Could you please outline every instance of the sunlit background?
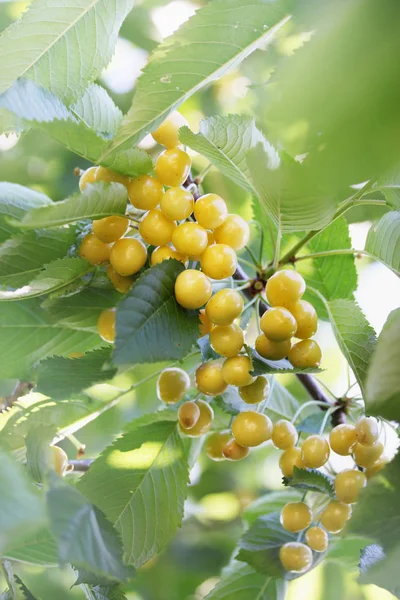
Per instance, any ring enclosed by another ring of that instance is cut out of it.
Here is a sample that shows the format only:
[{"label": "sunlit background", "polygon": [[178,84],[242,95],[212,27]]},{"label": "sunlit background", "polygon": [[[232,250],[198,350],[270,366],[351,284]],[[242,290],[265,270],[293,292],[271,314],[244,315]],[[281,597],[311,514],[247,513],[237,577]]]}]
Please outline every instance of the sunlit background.
[{"label": "sunlit background", "polygon": [[[192,474],[192,482],[183,526],[169,547],[139,570],[137,579],[127,594],[128,600],[202,600],[215,584],[222,567],[227,564],[242,529],[241,513],[248,504],[262,494],[282,487],[277,462],[278,452],[267,444],[242,463],[214,463],[202,455]],[[183,0],[143,0],[138,2],[123,27],[113,60],[102,76],[100,81],[124,112],[129,108],[135,82],[151,51],[160,40],[174,32],[202,4]],[[216,114],[255,113],[259,124],[268,137],[268,121],[260,107],[264,87],[273,70],[274,60],[289,54],[309,38],[311,34],[293,35],[289,25],[267,53],[259,51],[246,60],[239,70],[233,71],[186,102],[180,109],[196,132],[201,118]],[[0,136],[0,179],[22,184],[44,192],[55,200],[61,200],[77,190],[77,181],[73,173],[74,167],[86,168],[87,164],[43,134],[33,131],[20,137],[14,134]],[[374,586],[357,585],[357,573],[332,562],[318,568],[290,585],[288,600],[389,600],[394,596]],[[356,298],[369,321],[379,333],[390,311],[399,305],[400,285],[396,276],[382,265],[363,258],[357,260],[359,283]],[[158,408],[153,380],[76,434],[80,443],[86,444],[88,457],[93,457],[112,441],[129,419]],[[20,566],[24,581],[34,594],[45,600],[83,599],[83,593],[77,588],[67,590],[74,580],[73,571]],[[337,395],[344,394],[353,380],[339,351],[329,324],[322,322],[317,337],[324,354],[322,381]],[[251,219],[251,199],[240,189],[213,169],[205,180],[205,190],[217,192],[226,199],[232,209]],[[379,208],[369,213],[349,214],[350,228],[354,248],[362,248],[372,219],[380,216]],[[0,30],[16,19],[29,3],[0,1]],[[114,385],[124,387],[160,367],[134,369],[118,377]],[[294,146],[307,128],[307,122],[298,124],[281,132],[281,138]],[[292,376],[283,376],[279,379],[299,398],[305,398],[304,391]],[[113,386],[103,385],[92,389],[93,397],[105,400],[113,394]],[[395,435],[388,427],[383,433],[392,453],[395,449]],[[206,164],[203,158],[193,154],[194,170],[201,170]],[[73,459],[76,449],[69,440],[62,445]],[[158,151],[148,136],[141,144],[150,151]],[[254,327],[250,324],[248,338],[254,337]],[[358,395],[357,387],[352,387],[352,394]]]}]

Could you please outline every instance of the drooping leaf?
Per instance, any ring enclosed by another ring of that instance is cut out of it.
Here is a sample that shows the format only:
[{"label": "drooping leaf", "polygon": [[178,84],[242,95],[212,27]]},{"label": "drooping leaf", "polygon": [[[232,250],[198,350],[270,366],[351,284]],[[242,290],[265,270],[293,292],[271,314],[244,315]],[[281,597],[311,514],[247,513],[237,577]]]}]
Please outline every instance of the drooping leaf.
[{"label": "drooping leaf", "polygon": [[238,561],[233,560],[222,572],[220,581],[217,584],[206,597],[206,600],[284,600],[286,596],[286,583],[281,579],[274,579],[269,576],[263,575],[257,572],[251,567]]},{"label": "drooping leaf", "polygon": [[13,539],[8,545],[5,556],[11,560],[41,566],[55,566],[58,562],[58,549],[56,541],[53,535],[48,528],[43,528],[32,533],[28,533],[22,536],[17,539]]},{"label": "drooping leaf", "polygon": [[133,0],[94,0],[82,3],[77,0],[36,0],[19,20],[9,26],[0,37],[0,53],[3,65],[0,81],[0,93],[5,92],[17,78],[26,76],[67,100],[80,97],[89,83],[98,77],[102,70],[111,60],[120,27],[124,19],[133,5]]},{"label": "drooping leaf", "polygon": [[180,524],[183,516],[183,506],[187,491],[188,477],[188,466],[183,446],[174,420],[152,422],[154,414],[133,422],[127,432],[104,451],[79,482],[78,486],[81,491],[98,506],[121,533],[128,562],[138,567],[148,560],[171,540]]},{"label": "drooping leaf", "polygon": [[56,427],[53,425],[42,426],[30,427],[25,439],[26,445],[26,449],[27,469],[33,481],[40,483],[44,482],[45,477],[49,470],[51,457],[50,454],[49,447],[56,433]]},{"label": "drooping leaf", "polygon": [[253,118],[247,115],[231,115],[227,116],[213,116],[201,121],[199,134],[194,134],[187,126],[180,129],[180,138],[183,143],[204,156],[224,174],[240,186],[256,196],[256,191],[251,180],[249,169],[246,162],[246,153],[259,142],[263,144],[268,154],[271,168],[279,163],[279,157],[274,148],[270,145],[256,126]]},{"label": "drooping leaf", "polygon": [[295,489],[288,488],[281,491],[273,491],[261,496],[247,507],[245,509],[242,516],[247,523],[251,524],[259,517],[267,515],[271,513],[278,512],[289,502],[294,502],[300,500],[302,494]]},{"label": "drooping leaf", "polygon": [[119,364],[126,364],[145,363],[184,358],[198,338],[199,332],[199,323],[197,311],[189,311],[184,309],[177,303],[174,293],[174,286],[176,278],[184,269],[183,264],[175,260],[167,260],[144,272],[127,295],[118,306],[116,320],[116,339],[114,355],[114,363]]},{"label": "drooping leaf", "polygon": [[289,486],[300,490],[317,492],[325,494],[334,498],[335,493],[332,479],[320,471],[316,470],[300,469],[294,466],[293,477],[284,477],[283,482],[285,486]]},{"label": "drooping leaf", "polygon": [[12,225],[10,221],[16,221],[21,220],[26,212],[32,209],[52,204],[52,200],[45,195],[29,188],[14,183],[4,182],[0,182],[0,242],[7,239],[18,230],[16,226]]},{"label": "drooping leaf", "polygon": [[66,287],[81,279],[85,275],[93,270],[93,266],[86,260],[78,258],[61,258],[46,265],[44,269],[28,284],[13,291],[0,290],[0,301],[13,301],[31,298],[43,295]]},{"label": "drooping leaf", "polygon": [[[137,143],[150,131],[155,129],[167,116],[173,110],[198,90],[219,77],[238,64],[253,51],[273,38],[274,34],[288,19],[284,6],[274,3],[264,3],[257,0],[232,0],[227,4],[225,0],[217,0],[202,8],[170,37],[165,40],[156,48],[136,85],[132,106],[110,146],[102,158],[108,160],[113,155]],[[240,25],[245,22],[246,28]],[[184,46],[184,57],[181,53]]]},{"label": "drooping leaf", "polygon": [[380,221],[371,227],[368,234],[365,246],[365,250],[370,253],[398,274],[400,275],[400,211],[391,211],[383,216]]},{"label": "drooping leaf", "polygon": [[398,367],[400,359],[399,345],[400,321],[400,309],[391,312],[378,339],[375,350],[372,356],[367,375],[366,386],[366,408],[368,413],[375,414],[398,421],[400,417],[400,375]]},{"label": "drooping leaf", "polygon": [[93,84],[88,87],[83,96],[78,99],[76,103],[70,109],[87,124],[90,128],[104,136],[113,135],[117,129],[122,119],[122,113],[119,108],[115,105],[113,101],[104,88],[96,84]]},{"label": "drooping leaf", "polygon": [[270,391],[264,411],[266,413],[275,418],[283,418],[291,420],[297,411],[299,404],[292,394],[282,385],[274,377],[271,381]]},{"label": "drooping leaf", "polygon": [[254,375],[270,374],[299,373],[316,373],[320,371],[320,369],[312,367],[303,369],[293,367],[287,359],[283,359],[278,361],[274,361],[266,359],[260,356],[254,349],[250,349],[253,368],[251,372]]}]

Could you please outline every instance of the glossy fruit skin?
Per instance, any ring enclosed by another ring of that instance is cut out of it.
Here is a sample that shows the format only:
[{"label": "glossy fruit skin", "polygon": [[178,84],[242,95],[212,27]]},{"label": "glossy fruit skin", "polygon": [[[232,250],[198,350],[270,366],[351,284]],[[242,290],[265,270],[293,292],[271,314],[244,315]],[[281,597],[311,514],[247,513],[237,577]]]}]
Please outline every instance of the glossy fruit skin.
[{"label": "glossy fruit skin", "polygon": [[378,461],[383,454],[384,448],[383,444],[379,441],[371,446],[366,446],[361,444],[357,442],[354,448],[353,453],[354,459],[357,465],[363,467],[368,468]]},{"label": "glossy fruit skin", "polygon": [[163,246],[171,242],[173,232],[176,228],[176,223],[166,218],[160,210],[156,209],[152,209],[144,215],[139,225],[139,232],[145,242],[155,246]]},{"label": "glossy fruit skin", "polygon": [[207,231],[195,222],[186,222],[181,224],[173,231],[172,242],[177,251],[192,258],[201,255],[207,247],[208,241]]},{"label": "glossy fruit skin", "polygon": [[231,432],[228,430],[216,432],[209,435],[206,442],[206,452],[209,458],[216,461],[221,461],[225,459],[223,454],[223,450],[225,446],[232,438]]},{"label": "glossy fruit skin", "polygon": [[90,264],[95,265],[101,264],[109,260],[110,256],[111,247],[107,244],[105,244],[97,238],[97,237],[94,233],[90,233],[84,237],[79,248],[79,256],[89,261]]},{"label": "glossy fruit skin", "polygon": [[95,179],[96,182],[103,181],[101,182],[111,183],[113,182],[120,183],[126,187],[130,184],[130,178],[110,169],[100,166],[97,169]]},{"label": "glossy fruit skin", "polygon": [[195,402],[191,401],[187,401],[180,406],[178,410],[178,418],[179,424],[187,430],[191,429],[197,422],[200,417],[200,410],[198,406]]},{"label": "glossy fruit skin", "polygon": [[194,214],[197,222],[205,228],[212,230],[222,225],[228,216],[228,210],[225,201],[219,196],[216,194],[210,193],[202,196],[197,200],[194,209]]},{"label": "glossy fruit skin", "polygon": [[335,485],[335,491],[337,500],[346,504],[351,504],[357,501],[359,492],[367,483],[366,475],[361,471],[353,469],[346,469],[337,474],[334,485]]},{"label": "glossy fruit skin", "polygon": [[366,446],[371,446],[377,442],[379,438],[379,427],[378,423],[376,419],[372,417],[364,417],[359,418],[355,425],[355,429],[357,441],[359,443]]},{"label": "glossy fruit skin", "polygon": [[330,433],[330,445],[332,450],[337,454],[342,456],[346,456],[351,455],[354,447],[356,443],[356,432],[354,426],[346,423],[335,426]]},{"label": "glossy fruit skin", "polygon": [[251,450],[247,447],[242,446],[234,439],[230,439],[225,445],[222,451],[224,458],[231,461],[238,461],[242,460],[248,456]]},{"label": "glossy fruit skin", "polygon": [[347,521],[351,515],[351,507],[347,504],[345,504],[335,500],[332,500],[321,514],[320,519],[321,523],[326,530],[331,533],[339,533],[344,527]]},{"label": "glossy fruit skin", "polygon": [[250,374],[251,366],[250,360],[247,356],[241,355],[236,357],[227,358],[223,364],[222,371],[223,378],[228,385],[234,385],[238,387],[249,385],[254,382],[255,378]]},{"label": "glossy fruit skin", "polygon": [[103,340],[110,343],[114,343],[116,331],[115,333],[116,308],[110,308],[101,312],[98,318],[97,323],[97,329],[100,336]]},{"label": "glossy fruit skin", "polygon": [[254,382],[246,386],[239,388],[239,394],[243,401],[250,405],[257,404],[264,400],[268,397],[270,389],[270,385],[268,379],[262,375],[257,377]]},{"label": "glossy fruit skin", "polygon": [[58,446],[50,445],[49,448],[49,453],[48,457],[49,461],[49,465],[58,475],[62,477],[66,472],[68,468],[68,457],[64,450]]},{"label": "glossy fruit skin", "polygon": [[297,442],[298,438],[298,434],[296,428],[289,420],[281,419],[274,424],[272,436],[272,441],[275,447],[279,449],[286,450],[295,446]]},{"label": "glossy fruit skin", "polygon": [[312,521],[312,513],[306,502],[291,502],[284,506],[281,512],[280,521],[284,529],[293,533],[297,533],[308,527]]},{"label": "glossy fruit skin", "polygon": [[301,448],[295,447],[291,447],[284,451],[280,457],[279,466],[282,472],[285,477],[293,477],[294,466],[300,469],[304,468],[302,457]]},{"label": "glossy fruit skin", "polygon": [[157,382],[157,397],[163,402],[167,404],[172,404],[178,402],[183,399],[190,387],[190,379],[187,373],[182,369],[176,367],[164,369],[159,376]]},{"label": "glossy fruit skin", "polygon": [[199,328],[200,332],[200,336],[202,337],[209,334],[213,327],[213,324],[208,317],[204,308],[199,311],[199,317],[200,323]]},{"label": "glossy fruit skin", "polygon": [[215,326],[210,333],[210,344],[214,351],[222,356],[230,358],[231,357],[235,357],[241,349],[244,343],[244,334],[241,328],[235,323],[224,326]]},{"label": "glossy fruit skin", "polygon": [[243,298],[240,293],[232,289],[227,288],[218,291],[213,295],[207,304],[206,309],[206,313],[211,322],[217,325],[222,325],[222,326],[231,324],[234,320],[240,316],[243,310],[244,304]]},{"label": "glossy fruit skin", "polygon": [[191,159],[187,153],[177,148],[173,148],[163,151],[159,156],[155,165],[155,173],[158,180],[164,185],[171,187],[179,187],[185,182],[189,174],[191,166]]},{"label": "glossy fruit skin", "polygon": [[330,449],[329,444],[326,439],[319,435],[311,435],[302,443],[302,460],[306,468],[318,468],[324,465],[328,461],[330,454]]},{"label": "glossy fruit skin", "polygon": [[81,192],[85,189],[88,184],[92,184],[95,183],[96,179],[96,174],[98,167],[96,166],[92,166],[85,170],[83,174],[80,176],[79,183],[79,188]]},{"label": "glossy fruit skin", "polygon": [[160,202],[160,209],[166,217],[172,220],[178,220],[176,221],[184,220],[190,216],[194,209],[194,199],[192,194],[188,191],[180,187],[171,187],[163,195]]},{"label": "glossy fruit skin", "polygon": [[284,358],[288,355],[291,345],[290,339],[285,340],[281,342],[276,342],[268,339],[264,334],[260,334],[256,339],[255,346],[256,351],[264,358],[271,360],[280,360]]},{"label": "glossy fruit skin", "polygon": [[116,215],[114,216],[107,217],[93,221],[92,225],[92,229],[96,236],[103,242],[108,244],[116,241],[124,235],[128,229],[129,225],[129,218]]},{"label": "glossy fruit skin", "polygon": [[320,527],[314,526],[308,529],[305,535],[306,543],[313,551],[318,552],[325,552],[328,547],[328,543],[329,539],[326,531]]},{"label": "glossy fruit skin", "polygon": [[229,214],[222,225],[214,229],[214,236],[216,243],[226,244],[235,250],[239,250],[245,247],[249,240],[250,235],[250,231],[248,223],[243,218],[238,215],[233,214]]},{"label": "glossy fruit skin", "polygon": [[234,417],[232,424],[232,434],[239,445],[247,447],[253,447],[258,446],[271,438],[273,425],[271,421],[267,415],[250,411],[243,411]]},{"label": "glossy fruit skin", "polygon": [[131,181],[128,186],[128,196],[131,203],[134,207],[140,210],[151,210],[156,208],[159,204],[163,196],[164,190],[162,184],[155,178],[149,175],[140,175]]},{"label": "glossy fruit skin", "polygon": [[368,479],[372,478],[382,470],[384,469],[387,464],[389,464],[390,460],[386,457],[385,456],[381,456],[378,460],[369,467],[366,469],[365,474],[367,478]]},{"label": "glossy fruit skin", "polygon": [[309,569],[312,565],[313,557],[311,549],[303,543],[295,542],[288,542],[281,547],[280,550],[279,555],[281,563],[285,570],[296,573],[303,573]]},{"label": "glossy fruit skin", "polygon": [[236,252],[229,246],[225,244],[214,244],[207,247],[201,256],[200,262],[202,271],[208,276],[213,279],[218,280],[224,279],[233,275],[237,268],[238,258],[237,260]]},{"label": "glossy fruit skin", "polygon": [[190,309],[194,309],[202,307],[209,299],[212,293],[212,287],[208,278],[202,272],[192,269],[187,269],[179,274],[175,283],[175,296],[178,303],[185,308]]},{"label": "glossy fruit skin", "polygon": [[116,272],[111,263],[107,268],[106,274],[117,291],[123,294],[127,293],[131,288],[134,281],[132,277],[127,276],[123,276]]},{"label": "glossy fruit skin", "polygon": [[260,323],[261,329],[265,336],[269,339],[276,342],[280,342],[290,339],[296,332],[297,324],[292,314],[284,307],[274,307],[265,312],[261,319]]},{"label": "glossy fruit skin", "polygon": [[301,368],[319,367],[322,359],[322,353],[317,341],[307,339],[293,345],[290,350],[288,356],[289,361],[294,367]]},{"label": "glossy fruit skin", "polygon": [[300,339],[307,339],[311,337],[316,333],[318,326],[318,317],[315,309],[310,303],[304,300],[300,300],[288,308],[297,322],[296,337]]},{"label": "glossy fruit skin", "polygon": [[143,267],[147,260],[147,253],[146,248],[140,240],[133,238],[123,238],[114,243],[111,250],[110,257],[111,264],[115,271],[121,275],[126,276],[132,275],[138,272]]},{"label": "glossy fruit skin", "polygon": [[197,368],[195,376],[197,388],[203,393],[210,396],[214,396],[223,393],[228,385],[224,380],[222,374],[222,364],[217,361],[209,361],[204,363]]},{"label": "glossy fruit skin", "polygon": [[180,141],[178,135],[180,126],[188,126],[187,120],[177,111],[175,111],[170,114],[158,128],[151,134],[154,140],[160,144],[168,148],[173,148],[180,145]]},{"label": "glossy fruit skin", "polygon": [[194,426],[189,429],[181,426],[181,431],[190,437],[198,437],[207,433],[211,426],[214,416],[213,409],[205,402],[199,399],[196,403],[200,410],[200,415],[198,420]]},{"label": "glossy fruit skin", "polygon": [[283,270],[274,274],[268,279],[266,287],[266,296],[271,306],[282,306],[287,308],[299,301],[305,292],[306,286],[304,279],[300,274],[293,270]]},{"label": "glossy fruit skin", "polygon": [[175,250],[169,246],[159,246],[152,252],[150,260],[151,265],[154,266],[160,263],[165,260],[174,259],[179,261],[185,264],[189,258],[183,255]]}]

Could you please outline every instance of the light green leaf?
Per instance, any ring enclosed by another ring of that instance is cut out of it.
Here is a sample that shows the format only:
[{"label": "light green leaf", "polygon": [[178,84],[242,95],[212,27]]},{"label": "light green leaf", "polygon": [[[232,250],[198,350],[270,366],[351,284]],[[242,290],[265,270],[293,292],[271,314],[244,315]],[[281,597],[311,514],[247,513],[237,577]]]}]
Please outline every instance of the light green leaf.
[{"label": "light green leaf", "polygon": [[71,247],[75,240],[76,234],[73,228],[38,230],[26,232],[18,235],[8,240],[0,246],[0,284],[16,288],[24,285],[32,281],[49,261],[63,258]]},{"label": "light green leaf", "polygon": [[272,39],[274,35],[287,21],[288,17],[284,9],[275,3],[266,3],[256,0],[215,0],[202,8],[170,37],[163,41],[154,51],[136,84],[132,106],[122,123],[116,136],[103,156],[101,160],[109,160],[111,156],[137,143],[149,132],[154,129],[167,117],[169,113],[201,88],[225,74],[230,68],[235,67],[252,52]]},{"label": "light green leaf", "polygon": [[238,561],[233,560],[222,572],[220,581],[217,584],[206,597],[206,600],[285,600],[286,594],[286,583],[280,579],[274,579],[268,576],[262,575],[249,566]]},{"label": "light green leaf", "polygon": [[28,533],[20,538],[12,540],[8,545],[5,553],[5,557],[16,561],[34,565],[47,566],[55,566],[58,562],[58,551],[57,544],[52,533],[46,527],[32,533]]},{"label": "light green leaf", "polygon": [[277,381],[275,377],[271,381],[271,385],[266,407],[264,412],[268,414],[273,418],[283,418],[291,420],[297,411],[299,405],[297,401],[287,389]]},{"label": "light green leaf", "polygon": [[101,346],[102,342],[98,335],[63,327],[51,321],[49,316],[41,307],[38,299],[29,299],[22,302],[16,302],[4,303],[0,312],[0,352],[2,359],[0,366],[0,378],[23,378],[27,376],[34,363],[54,355],[67,356],[72,352],[85,352]]},{"label": "light green leaf", "polygon": [[312,367],[302,369],[292,366],[290,362],[286,359],[275,361],[262,358],[254,349],[249,349],[252,362],[252,369],[251,373],[254,375],[270,374],[277,373],[275,374],[294,373],[315,373],[320,371],[320,369]]},{"label": "light green leaf", "polygon": [[[385,556],[380,546],[371,543],[365,550],[361,557],[360,565],[361,571],[359,582],[363,585],[373,584],[377,586],[385,589],[398,598],[400,598],[400,584],[398,574],[398,567],[400,559],[400,549],[397,549]],[[369,558],[369,564],[365,566],[366,558],[366,553],[375,553],[374,559]],[[376,550],[370,549],[380,549],[380,553]]]},{"label": "light green leaf", "polygon": [[240,186],[254,195],[258,195],[252,183],[249,169],[246,162],[246,153],[258,143],[262,143],[269,157],[270,168],[279,164],[279,155],[267,141],[255,125],[254,118],[246,115],[230,115],[228,116],[215,116],[202,120],[200,124],[200,132],[196,135],[187,127],[180,128],[180,138],[183,143],[204,156],[224,174]]},{"label": "light green leaf", "polygon": [[374,190],[382,192],[387,202],[391,206],[396,209],[400,209],[400,186],[399,169],[397,168],[391,172],[381,177],[376,184],[373,189]]},{"label": "light green leaf", "polygon": [[301,469],[294,467],[293,473],[293,477],[284,477],[283,482],[285,486],[289,486],[300,490],[317,492],[325,494],[331,497],[335,495],[333,484],[333,480],[322,472],[317,470]]},{"label": "light green leaf", "polygon": [[118,584],[114,584],[109,581],[108,584],[98,585],[91,585],[81,584],[81,587],[86,596],[87,600],[127,600],[124,592],[122,586]]},{"label": "light green leaf", "polygon": [[89,83],[98,77],[103,69],[111,61],[120,26],[133,5],[133,0],[93,0],[82,2],[78,0],[35,0],[19,20],[9,26],[0,37],[0,54],[3,66],[0,78],[0,93],[5,92],[17,78],[26,76],[68,101],[80,97]]},{"label": "light green leaf", "polygon": [[0,135],[5,134],[7,135],[11,133],[20,133],[23,129],[24,125],[21,119],[20,119],[14,114],[6,109],[0,108]]},{"label": "light green leaf", "polygon": [[118,305],[116,320],[116,338],[114,356],[114,363],[119,364],[129,364],[154,362],[184,358],[198,338],[199,330],[198,311],[189,311],[184,309],[177,303],[174,293],[174,286],[176,278],[184,269],[183,264],[175,260],[169,260],[161,263],[144,272],[127,295]]},{"label": "light green leaf", "polygon": [[9,221],[16,221],[21,220],[26,212],[32,209],[52,204],[52,200],[45,195],[29,188],[14,183],[4,182],[0,182],[0,242],[4,241],[17,230],[17,226],[12,225]]},{"label": "light green leaf", "polygon": [[101,182],[87,186],[81,194],[77,194],[61,202],[55,203],[49,206],[34,209],[27,213],[21,221],[20,226],[26,229],[35,229],[39,227],[45,228],[58,226],[75,222],[81,219],[97,219],[112,215],[124,215],[127,203],[127,189],[121,184],[115,182],[108,184]]},{"label": "light green leaf", "polygon": [[112,136],[118,128],[123,116],[121,111],[115,104],[104,88],[96,84],[92,84],[87,89],[82,97],[78,99],[76,103],[71,106],[71,111],[85,122],[90,128],[104,136]]},{"label": "light green leaf", "polygon": [[56,428],[54,425],[46,425],[44,426],[38,426],[29,428],[27,435],[25,439],[26,445],[26,449],[27,469],[34,482],[42,483],[49,471],[51,464],[50,445],[55,436]]},{"label": "light green leaf", "polygon": [[59,560],[62,565],[69,562],[75,565],[118,580],[125,580],[133,577],[134,569],[125,565],[122,559],[123,550],[120,538],[116,531],[100,510],[92,504],[75,488],[55,478],[50,489],[47,493],[47,501],[51,527],[58,542],[59,554]]},{"label": "light green leaf", "polygon": [[38,381],[37,384],[37,391],[55,399],[66,399],[86,389],[94,384],[109,380],[115,375],[116,369],[109,366],[110,354],[110,349],[100,349],[88,353],[80,358],[68,358],[56,357],[50,358],[40,363],[37,372]]},{"label": "light green leaf", "polygon": [[288,488],[282,491],[278,491],[270,492],[260,497],[245,508],[242,517],[247,523],[252,524],[257,518],[275,512],[279,512],[288,503],[300,500],[302,494],[297,490]]},{"label": "light green leaf", "polygon": [[61,289],[80,279],[89,272],[93,270],[93,266],[87,261],[79,258],[62,258],[49,263],[35,278],[31,283],[12,291],[4,291],[0,290],[0,301],[12,301],[36,297]]},{"label": "light green leaf", "polygon": [[144,563],[163,548],[173,537],[182,520],[184,501],[187,493],[188,475],[188,467],[183,445],[174,420],[152,422],[153,415],[132,422],[130,430],[108,447],[93,464],[78,484],[79,489],[100,508],[121,533],[127,561],[137,567]]},{"label": "light green leaf", "polygon": [[391,312],[378,339],[375,351],[372,356],[368,370],[366,384],[366,408],[368,413],[375,414],[398,421],[400,420],[400,375],[399,371],[400,357],[399,337],[400,331],[400,308]]},{"label": "light green leaf", "polygon": [[383,216],[380,221],[371,227],[368,234],[365,246],[365,250],[370,253],[390,268],[400,275],[400,211],[391,211]]}]

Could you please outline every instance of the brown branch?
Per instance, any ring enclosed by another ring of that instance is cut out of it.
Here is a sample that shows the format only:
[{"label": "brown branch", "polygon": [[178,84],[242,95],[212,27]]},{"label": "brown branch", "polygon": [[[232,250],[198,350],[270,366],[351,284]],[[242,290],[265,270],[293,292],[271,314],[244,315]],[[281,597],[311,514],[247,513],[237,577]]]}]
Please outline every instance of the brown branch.
[{"label": "brown branch", "polygon": [[89,468],[93,461],[93,459],[85,459],[83,460],[70,460],[69,463],[73,468],[73,471],[78,472],[85,472],[89,470]]},{"label": "brown branch", "polygon": [[13,405],[18,399],[31,391],[34,387],[32,383],[25,381],[19,381],[16,385],[11,395],[6,397],[2,398],[2,403],[1,410],[4,410],[13,406]]}]

